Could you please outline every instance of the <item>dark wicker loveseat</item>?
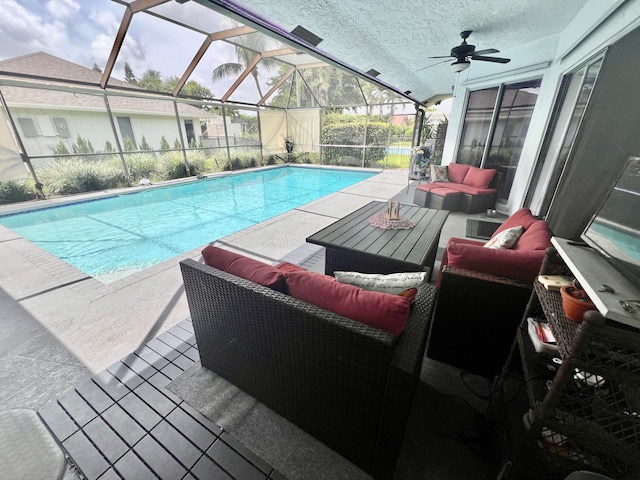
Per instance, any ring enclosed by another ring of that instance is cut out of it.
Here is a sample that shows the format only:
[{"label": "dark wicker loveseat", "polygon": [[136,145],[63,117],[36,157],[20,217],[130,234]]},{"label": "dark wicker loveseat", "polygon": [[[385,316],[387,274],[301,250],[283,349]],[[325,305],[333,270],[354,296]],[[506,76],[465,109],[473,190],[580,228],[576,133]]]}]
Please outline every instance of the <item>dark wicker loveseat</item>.
[{"label": "dark wicker loveseat", "polygon": [[180,265],[202,364],[309,433],[377,479],[392,478],[420,372],[435,292],[435,286],[425,284],[419,288],[404,330],[398,337],[319,308],[268,288],[187,258]]}]

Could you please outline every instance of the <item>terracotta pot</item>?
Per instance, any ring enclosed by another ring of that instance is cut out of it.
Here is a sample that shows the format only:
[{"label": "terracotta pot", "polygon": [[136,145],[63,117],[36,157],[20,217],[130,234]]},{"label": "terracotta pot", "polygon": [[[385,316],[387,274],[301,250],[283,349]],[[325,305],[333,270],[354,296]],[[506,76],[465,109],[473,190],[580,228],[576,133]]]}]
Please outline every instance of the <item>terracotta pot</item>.
[{"label": "terracotta pot", "polygon": [[560,290],[564,312],[568,319],[577,323],[582,323],[584,312],[591,310],[596,310],[596,306],[592,303],[584,291],[573,286],[563,286]]}]

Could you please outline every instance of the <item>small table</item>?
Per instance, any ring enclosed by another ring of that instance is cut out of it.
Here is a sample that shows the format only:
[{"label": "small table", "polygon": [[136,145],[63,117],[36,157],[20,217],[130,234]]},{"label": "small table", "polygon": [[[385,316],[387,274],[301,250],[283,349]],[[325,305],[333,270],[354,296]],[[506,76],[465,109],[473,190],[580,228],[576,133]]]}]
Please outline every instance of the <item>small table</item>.
[{"label": "small table", "polygon": [[449,212],[445,210],[430,209],[411,205],[401,205],[400,215],[408,218],[416,225],[410,229],[384,229],[372,226],[368,220],[374,214],[387,211],[387,202],[373,201],[307,238],[307,242],[326,247],[325,273],[332,275],[335,270],[354,271],[365,273],[392,273],[412,271],[423,271],[426,267],[430,269],[429,280],[431,277],[441,231]]},{"label": "small table", "polygon": [[501,222],[497,222],[481,220],[477,219],[467,219],[466,228],[466,236],[468,237],[489,240],[501,224]]}]

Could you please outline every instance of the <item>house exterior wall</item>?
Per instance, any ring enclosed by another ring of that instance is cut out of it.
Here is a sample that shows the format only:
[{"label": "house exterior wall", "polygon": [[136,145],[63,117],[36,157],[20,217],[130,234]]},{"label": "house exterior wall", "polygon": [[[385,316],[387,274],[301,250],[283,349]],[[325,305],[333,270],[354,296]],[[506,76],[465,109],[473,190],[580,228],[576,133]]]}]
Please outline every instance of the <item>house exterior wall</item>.
[{"label": "house exterior wall", "polygon": [[13,181],[26,179],[30,177],[22,162],[18,148],[9,129],[8,119],[6,118],[4,110],[0,109],[0,178],[3,181]]},{"label": "house exterior wall", "polygon": [[[502,83],[513,83],[542,77],[542,82],[534,111],[505,213],[512,213],[523,205],[531,177],[534,170],[563,76],[640,25],[640,0],[607,2],[591,0],[574,20],[560,35],[544,38],[516,49],[503,49],[500,55],[513,59],[506,65],[485,64],[476,61],[473,67],[457,75],[447,137],[444,149],[443,164],[450,163],[456,156],[466,109],[466,101],[469,91],[496,86]],[[545,189],[549,180],[548,176],[539,180],[540,188]],[[535,215],[539,213],[540,201],[530,206]]]},{"label": "house exterior wall", "polygon": [[[12,116],[16,122],[22,141],[29,156],[45,156],[52,155],[56,146],[61,141],[72,154],[72,144],[76,142],[78,135],[90,142],[97,153],[104,152],[107,140],[116,150],[116,145],[108,115],[106,111],[87,111],[40,107],[9,106]],[[174,140],[179,139],[178,126],[174,115],[158,115],[134,112],[112,111],[120,143],[124,147],[124,142],[118,126],[117,117],[128,117],[130,121],[138,148],[143,136],[152,149],[159,149],[163,134],[173,148]],[[33,121],[38,134],[34,136],[27,136],[16,119],[27,118]],[[200,119],[196,117],[180,117],[183,138],[186,142],[185,120],[193,120],[197,141],[201,138],[200,127]],[[64,118],[68,131],[68,137],[61,136],[52,126],[54,118]],[[33,159],[32,162],[36,168],[50,159]]]}]

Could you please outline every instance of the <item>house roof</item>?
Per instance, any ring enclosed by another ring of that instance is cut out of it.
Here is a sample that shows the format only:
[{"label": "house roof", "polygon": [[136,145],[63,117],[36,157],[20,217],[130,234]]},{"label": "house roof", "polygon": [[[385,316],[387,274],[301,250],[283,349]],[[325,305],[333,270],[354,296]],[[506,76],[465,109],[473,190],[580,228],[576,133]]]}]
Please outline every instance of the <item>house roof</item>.
[{"label": "house roof", "polygon": [[[49,54],[44,51],[0,61],[0,79],[2,74],[9,76],[15,74],[58,79],[62,85],[65,80],[76,82],[85,82],[95,86],[81,89],[76,92],[54,90],[46,88],[30,88],[0,85],[3,95],[10,106],[31,106],[39,108],[46,107],[69,110],[104,111],[105,105],[103,97],[104,91],[99,86],[102,74],[93,70]],[[173,99],[169,97],[165,100],[154,98],[143,90],[130,84],[111,77],[109,86],[139,90],[140,97],[117,95],[114,91],[109,91],[109,104],[113,112],[133,112],[175,116]],[[178,101],[178,110],[182,115],[202,117],[208,114],[201,109]],[[46,83],[42,80],[34,80],[29,82],[35,86]],[[80,93],[84,91],[92,92],[89,94]]]}]

